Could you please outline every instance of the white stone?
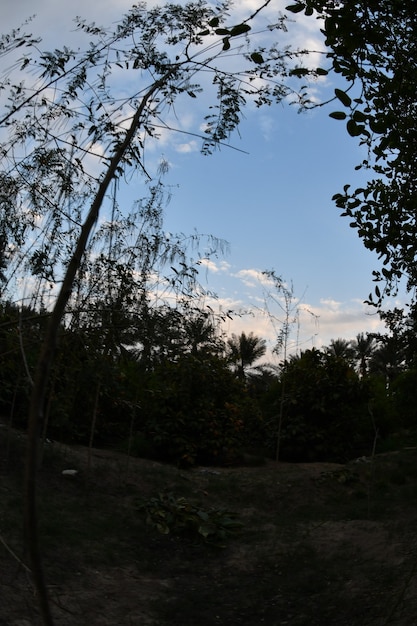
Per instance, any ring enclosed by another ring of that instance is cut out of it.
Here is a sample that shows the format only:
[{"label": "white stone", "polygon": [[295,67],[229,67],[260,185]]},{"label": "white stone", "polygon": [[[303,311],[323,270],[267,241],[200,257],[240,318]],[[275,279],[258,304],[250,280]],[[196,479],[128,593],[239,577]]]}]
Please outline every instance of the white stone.
[{"label": "white stone", "polygon": [[78,472],[78,470],[74,469],[67,469],[62,471],[62,475],[71,476],[75,476]]}]

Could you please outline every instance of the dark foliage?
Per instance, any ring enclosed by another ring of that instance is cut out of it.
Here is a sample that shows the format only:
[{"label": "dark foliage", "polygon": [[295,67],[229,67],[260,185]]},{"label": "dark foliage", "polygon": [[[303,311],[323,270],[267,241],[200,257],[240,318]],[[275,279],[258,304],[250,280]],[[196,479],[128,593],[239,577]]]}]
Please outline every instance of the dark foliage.
[{"label": "dark foliage", "polygon": [[366,157],[358,167],[366,169],[371,177],[363,188],[351,189],[350,185],[345,185],[343,192],[335,195],[336,204],[348,218],[367,248],[376,252],[382,264],[381,268],[373,272],[375,281],[382,284],[382,289],[377,285],[369,300],[379,305],[385,295],[395,292],[398,283],[405,275],[410,291],[417,285],[416,259],[416,152],[417,138],[415,89],[417,81],[417,30],[416,9],[414,1],[382,0],[347,0],[336,3],[332,0],[301,0],[288,9],[294,12],[303,12],[309,16],[320,15],[323,19],[323,32],[331,69],[346,80],[346,88],[335,90],[335,98],[341,110],[331,112],[331,117],[346,122],[347,132],[367,147]]},{"label": "dark foliage", "polygon": [[[354,369],[355,356],[339,357],[329,348],[308,351],[289,359],[279,372],[266,368],[243,379],[230,363],[227,353],[221,353],[222,340],[205,317],[197,318],[195,310],[175,315],[177,327],[168,333],[174,313],[164,308],[155,314],[159,321],[154,337],[148,336],[149,350],[123,347],[121,340],[127,336],[135,347],[135,337],[144,324],[136,319],[124,319],[112,329],[111,340],[103,342],[103,330],[108,322],[108,310],[100,322],[98,310],[93,311],[94,325],[83,320],[83,327],[60,328],[60,350],[52,371],[45,404],[41,435],[58,441],[122,449],[134,455],[188,466],[194,464],[231,464],[242,461],[246,455],[268,455],[274,458],[281,400],[283,411],[280,459],[290,461],[342,461],[371,452],[374,440],[381,444],[402,428],[413,429],[417,424],[415,389],[414,311],[407,315],[399,311],[386,316],[389,335],[377,335],[369,358],[366,376]],[[28,401],[33,373],[47,314],[2,303],[0,319],[0,407],[3,417],[17,427],[26,428]],[[165,340],[160,328],[167,328]]]},{"label": "dark foliage", "polygon": [[283,392],[283,419],[281,437],[281,458],[290,461],[344,461],[371,449],[374,433],[367,409],[369,398],[367,387],[359,378],[351,366],[344,359],[313,349],[303,352],[301,356],[290,359],[283,367],[281,379],[275,386],[275,404],[277,408]]}]

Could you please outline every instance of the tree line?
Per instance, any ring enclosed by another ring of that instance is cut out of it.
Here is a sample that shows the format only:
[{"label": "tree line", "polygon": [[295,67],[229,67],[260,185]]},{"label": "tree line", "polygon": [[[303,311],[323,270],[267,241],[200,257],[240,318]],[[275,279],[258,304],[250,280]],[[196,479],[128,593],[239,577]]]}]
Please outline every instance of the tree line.
[{"label": "tree line", "polygon": [[[354,340],[334,339],[327,347],[309,349],[288,357],[278,365],[265,362],[266,342],[250,332],[225,338],[217,319],[204,308],[175,308],[164,306],[129,315],[120,310],[95,310],[78,324],[62,325],[59,334],[60,356],[55,361],[47,391],[41,439],[108,447],[140,456],[187,466],[195,464],[234,464],[248,458],[276,458],[278,444],[280,460],[290,461],[345,461],[370,453],[376,439],[378,451],[390,445],[390,439],[401,431],[416,430],[415,382],[417,378],[416,307],[407,312],[398,309],[382,315],[388,330],[383,334],[359,334]],[[0,310],[0,409],[4,420],[15,427],[25,428],[34,368],[49,313],[2,302]]]}]

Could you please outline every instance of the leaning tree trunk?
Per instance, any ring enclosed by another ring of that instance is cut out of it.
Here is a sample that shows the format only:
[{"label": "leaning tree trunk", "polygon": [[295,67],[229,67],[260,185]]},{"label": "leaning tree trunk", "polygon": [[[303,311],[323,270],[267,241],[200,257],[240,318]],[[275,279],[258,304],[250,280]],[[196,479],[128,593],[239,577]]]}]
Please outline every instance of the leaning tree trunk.
[{"label": "leaning tree trunk", "polygon": [[52,617],[42,562],[38,531],[37,500],[38,442],[43,421],[45,397],[55,353],[58,333],[82,258],[86,250],[89,238],[97,221],[105,195],[111,182],[117,174],[118,169],[141,123],[143,114],[150,99],[167,80],[173,69],[152,85],[142,99],[123,141],[117,146],[82,227],[72,256],[69,262],[54,306],[50,315],[46,333],[42,344],[36,369],[30,402],[28,421],[28,435],[25,478],[25,537],[32,574],[44,626],[53,626],[54,622]]}]

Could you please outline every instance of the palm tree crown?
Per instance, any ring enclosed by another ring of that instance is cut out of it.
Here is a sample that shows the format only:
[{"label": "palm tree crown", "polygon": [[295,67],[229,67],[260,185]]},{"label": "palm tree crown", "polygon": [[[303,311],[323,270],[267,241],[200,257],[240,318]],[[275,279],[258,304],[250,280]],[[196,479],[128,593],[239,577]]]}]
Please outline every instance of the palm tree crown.
[{"label": "palm tree crown", "polygon": [[247,335],[243,332],[238,336],[234,333],[227,341],[229,356],[230,361],[235,364],[237,373],[240,378],[245,379],[246,369],[251,367],[253,363],[266,354],[266,341],[256,336],[252,332]]},{"label": "palm tree crown", "polygon": [[358,364],[358,371],[360,376],[363,377],[368,373],[368,364],[376,348],[376,338],[370,334],[359,333],[351,344],[354,352],[355,358]]}]

